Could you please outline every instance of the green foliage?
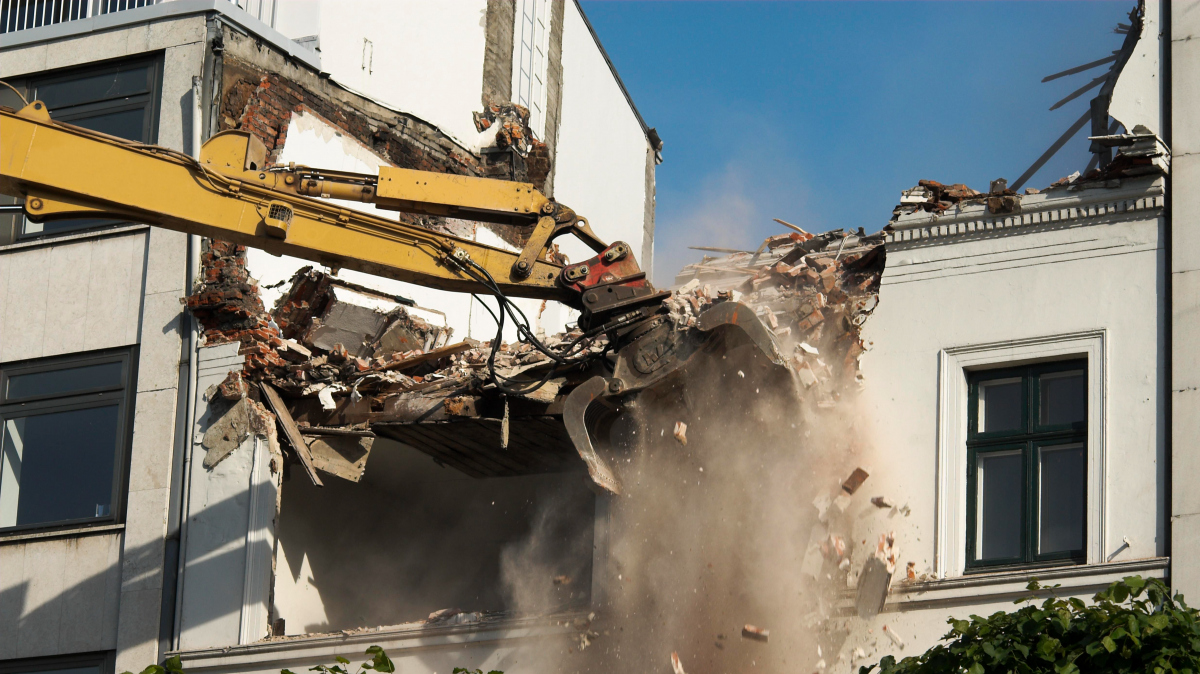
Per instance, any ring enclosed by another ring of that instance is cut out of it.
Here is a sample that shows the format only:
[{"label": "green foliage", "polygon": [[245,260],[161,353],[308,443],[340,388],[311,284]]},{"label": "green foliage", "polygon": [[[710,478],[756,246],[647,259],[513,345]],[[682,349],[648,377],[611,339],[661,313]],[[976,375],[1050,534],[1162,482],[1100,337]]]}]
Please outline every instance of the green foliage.
[{"label": "green foliage", "polygon": [[[457,668],[457,667],[453,669],[452,674],[483,674],[481,669],[470,670],[466,668]],[[497,670],[493,670],[488,672],[488,674],[503,674],[503,672]]]},{"label": "green foliage", "polygon": [[[385,674],[391,674],[396,671],[393,663],[381,647],[374,645],[365,650],[365,654],[372,657],[371,661],[361,663],[354,674],[362,674],[367,671],[373,671]],[[344,657],[336,656],[337,665],[318,665],[309,669],[309,671],[325,674],[349,674],[350,661]],[[280,674],[295,674],[289,670],[283,669]]]},{"label": "green foliage", "polygon": [[[367,672],[378,672],[382,674],[391,674],[396,672],[396,666],[380,646],[372,646],[366,650],[366,655],[371,655],[371,661],[360,664],[354,674],[363,674]],[[154,664],[142,670],[142,674],[184,674],[184,664],[177,655],[160,664]],[[320,664],[316,667],[307,668],[312,672],[319,672],[323,674],[349,674],[350,661],[341,656],[336,656],[337,664]],[[280,674],[296,674],[289,669],[280,669]],[[488,674],[505,674],[502,672],[488,672]],[[132,674],[130,671],[123,674]]]},{"label": "green foliage", "polygon": [[998,612],[986,618],[972,615],[969,620],[948,620],[951,629],[943,641],[923,654],[898,661],[888,655],[876,665],[861,667],[858,674],[866,674],[879,667],[879,674],[1004,674],[1154,673],[1200,674],[1200,612],[1187,606],[1181,595],[1171,596],[1169,589],[1161,580],[1129,576],[1094,596],[1094,604],[1088,605],[1077,598],[1061,599],[1052,593],[1058,586],[1043,587],[1034,579],[1028,586],[1029,591],[1049,590],[1052,595],[1039,605],[1035,596],[1016,600],[1029,605],[1010,613]]},{"label": "green foliage", "polygon": [[[151,665],[142,670],[141,674],[184,674],[183,671],[181,659],[178,655],[166,660],[163,665]],[[123,674],[131,674],[129,671]]]}]

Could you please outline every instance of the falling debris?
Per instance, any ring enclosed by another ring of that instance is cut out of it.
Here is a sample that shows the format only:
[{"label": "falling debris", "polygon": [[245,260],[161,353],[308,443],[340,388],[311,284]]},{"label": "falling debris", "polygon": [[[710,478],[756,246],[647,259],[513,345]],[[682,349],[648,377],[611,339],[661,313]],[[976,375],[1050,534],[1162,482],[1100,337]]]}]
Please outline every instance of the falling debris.
[{"label": "falling debris", "polygon": [[878,508],[883,509],[889,509],[894,507],[891,503],[887,501],[885,497],[881,496],[876,496],[871,499],[871,503]]},{"label": "falling debris", "polygon": [[572,577],[568,575],[558,575],[553,577],[553,584],[558,586],[565,585],[569,585],[572,581]]},{"label": "falling debris", "polygon": [[915,581],[917,579],[916,568],[916,562],[911,561],[907,563],[906,570],[906,576],[907,580],[911,581]]},{"label": "falling debris", "polygon": [[882,610],[888,594],[891,579],[896,567],[896,556],[898,551],[895,545],[895,533],[881,534],[874,554],[866,560],[858,584],[858,592],[856,602],[856,609],[859,616],[865,618],[872,618]]},{"label": "falling debris", "polygon": [[741,637],[762,642],[767,642],[769,637],[769,630],[764,628],[757,627],[753,625],[747,624],[742,628]]},{"label": "falling debris", "polygon": [[887,625],[885,625],[881,628],[895,645],[902,650],[905,648],[905,642],[896,632]]},{"label": "falling debris", "polygon": [[861,486],[869,476],[867,472],[861,468],[856,468],[852,474],[843,481],[842,486],[842,490],[849,495],[853,495]]},{"label": "falling debris", "polygon": [[673,435],[677,441],[686,446],[687,442],[686,431],[687,433],[687,424],[681,421],[677,421],[674,426],[673,431]]},{"label": "falling debris", "polygon": [[673,672],[675,674],[686,674],[679,657],[677,652],[672,651],[671,656],[671,661]]}]

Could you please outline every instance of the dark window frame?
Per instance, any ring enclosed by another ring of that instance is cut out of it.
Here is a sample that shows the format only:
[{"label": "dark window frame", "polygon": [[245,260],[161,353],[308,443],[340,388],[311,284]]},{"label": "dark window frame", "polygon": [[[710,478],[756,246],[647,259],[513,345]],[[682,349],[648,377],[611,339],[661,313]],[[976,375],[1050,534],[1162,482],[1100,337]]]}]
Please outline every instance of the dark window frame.
[{"label": "dark window frame", "polygon": [[[29,416],[33,413],[64,412],[112,405],[115,400],[118,405],[117,435],[112,482],[112,506],[108,515],[17,525],[0,528],[0,536],[37,530],[44,531],[116,524],[124,522],[127,499],[126,488],[129,476],[137,376],[137,347],[122,347],[4,364],[0,364],[0,445],[6,430],[6,420],[13,417]],[[111,362],[122,362],[121,387],[102,386],[59,394],[26,397],[8,401],[7,394],[9,379],[15,375],[26,375]]]},{"label": "dark window frame", "polygon": [[[161,112],[164,63],[163,52],[128,57],[23,76],[12,84],[31,102],[39,97],[39,87],[75,80],[88,76],[147,66],[151,68],[149,91],[132,96],[121,96],[75,104],[65,109],[49,108],[53,120],[71,124],[99,113],[114,113],[143,108],[147,110],[142,137],[134,140],[152,144],[157,142]],[[25,234],[26,219],[20,215],[13,215],[11,225],[2,229],[12,229],[9,237],[15,242],[28,242],[91,230],[101,231],[129,223],[121,220],[80,219],[78,226],[62,227],[47,231]],[[130,98],[138,98],[138,102],[131,102]]]},{"label": "dark window frame", "polygon": [[[1087,508],[1091,496],[1088,492],[1085,473],[1082,531],[1083,537],[1082,547],[1077,550],[1043,554],[1037,552],[1040,529],[1038,452],[1043,447],[1078,444],[1087,450],[1088,388],[1088,362],[1086,358],[1073,359],[1003,368],[968,371],[967,484],[966,573],[1047,566],[1085,564],[1088,531]],[[1021,552],[1017,557],[985,560],[977,559],[978,509],[978,462],[980,455],[1019,449],[1023,460],[1021,531]],[[1084,422],[1054,426],[1042,426],[1038,414],[1040,408],[1040,378],[1045,375],[1082,370],[1084,378]],[[1022,385],[1022,429],[985,432],[978,431],[979,389],[981,383],[1020,377]]]},{"label": "dark window frame", "polygon": [[100,674],[113,674],[115,670],[115,651],[102,651],[98,652],[64,655],[33,657],[0,661],[0,674],[36,674],[40,672],[51,672],[60,670],[81,667],[98,666]]}]

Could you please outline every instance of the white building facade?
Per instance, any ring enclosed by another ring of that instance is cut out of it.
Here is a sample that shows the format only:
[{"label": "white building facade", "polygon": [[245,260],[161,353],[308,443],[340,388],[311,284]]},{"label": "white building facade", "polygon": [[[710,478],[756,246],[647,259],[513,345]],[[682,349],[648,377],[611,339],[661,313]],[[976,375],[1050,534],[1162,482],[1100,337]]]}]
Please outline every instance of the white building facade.
[{"label": "white building facade", "polygon": [[[1193,602],[1200,593],[1200,572],[1195,559],[1196,468],[1195,329],[1196,317],[1194,207],[1195,176],[1190,172],[1195,106],[1194,3],[1145,2],[1142,34],[1116,82],[1108,109],[1113,119],[1157,147],[1164,173],[1064,184],[1020,197],[1015,212],[994,212],[982,202],[955,206],[942,213],[915,212],[892,221],[879,306],[863,332],[872,349],[863,357],[864,409],[879,441],[872,472],[875,490],[907,505],[912,514],[889,518],[887,510],[861,521],[855,539],[895,530],[902,560],[913,564],[914,580],[899,568],[883,614],[857,628],[845,648],[863,647],[872,662],[884,654],[913,655],[935,644],[947,630],[946,619],[1010,611],[1030,580],[1059,585],[1058,594],[1086,599],[1112,582],[1131,575],[1163,579]],[[904,651],[877,635],[884,623],[908,644]]]}]

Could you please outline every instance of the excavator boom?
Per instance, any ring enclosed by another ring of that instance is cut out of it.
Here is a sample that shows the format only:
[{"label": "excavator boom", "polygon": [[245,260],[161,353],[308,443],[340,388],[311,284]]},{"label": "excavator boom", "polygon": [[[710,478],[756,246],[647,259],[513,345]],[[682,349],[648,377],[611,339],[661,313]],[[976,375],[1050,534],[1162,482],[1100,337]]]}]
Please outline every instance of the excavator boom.
[{"label": "excavator boom", "polygon": [[[749,344],[775,366],[783,368],[783,359],[751,309],[731,301],[705,311],[694,329],[681,330],[670,320],[662,301],[671,294],[652,287],[625,242],[605,243],[595,235],[586,219],[541,194],[530,184],[385,167],[375,176],[294,166],[269,166],[266,147],[250,133],[227,130],[204,143],[198,160],[167,148],[136,143],[53,121],[43,103],[34,100],[19,111],[0,107],[0,193],[23,199],[25,215],[36,222],[75,218],[114,218],[230,241],[277,255],[291,255],[335,268],[351,269],[437,289],[493,295],[499,303],[502,326],[506,309],[516,322],[508,296],[558,301],[581,312],[578,324],[587,337],[606,335],[613,358],[553,353],[523,324],[521,333],[553,361],[541,382],[518,381],[490,372],[494,387],[505,394],[525,395],[543,385],[556,369],[601,372],[571,390],[562,406],[565,426],[596,485],[611,492],[620,492],[620,479],[591,442],[597,426],[611,421],[640,390],[666,386],[694,355],[734,344]],[[344,206],[337,201],[369,203],[383,209],[526,226],[526,245],[517,253]],[[552,240],[567,233],[578,238],[597,254],[588,260],[563,266],[547,259]],[[501,331],[497,331],[492,353],[499,351]]]},{"label": "excavator boom", "polygon": [[[306,168],[267,168],[265,146],[244,131],[216,135],[203,146],[200,161],[163,148],[135,143],[53,121],[39,101],[18,112],[0,108],[0,192],[25,199],[25,213],[35,221],[88,217],[124,219],[234,242],[278,255],[291,255],[332,267],[351,269],[449,291],[480,292],[480,282],[464,271],[461,262],[468,258],[488,272],[503,293],[517,297],[553,299],[579,309],[579,291],[559,283],[563,266],[544,260],[543,250],[516,253],[349,208],[318,197],[351,199],[403,211],[530,225],[536,232],[540,221],[565,211],[527,184],[389,168],[374,176],[314,171]],[[581,219],[570,224],[591,246],[606,249]]]}]

